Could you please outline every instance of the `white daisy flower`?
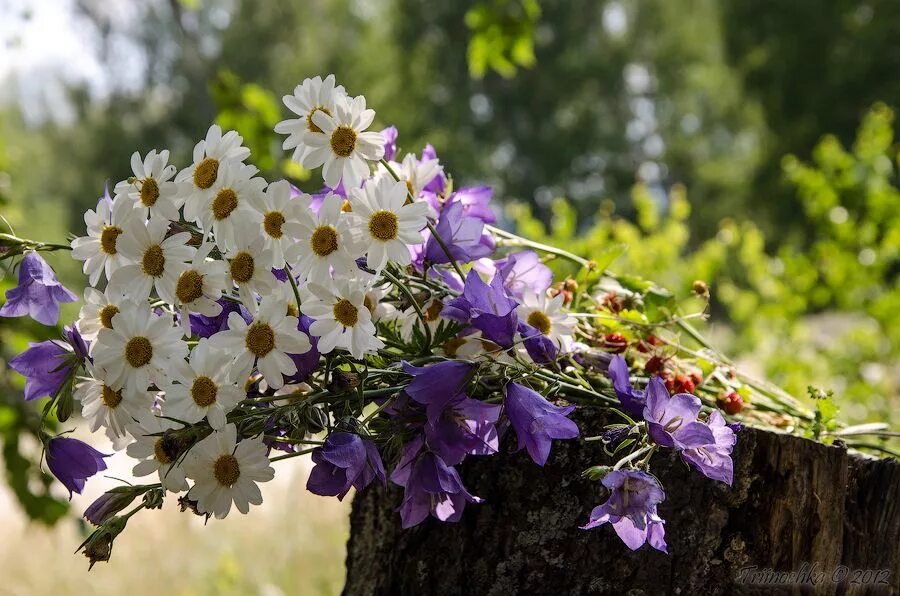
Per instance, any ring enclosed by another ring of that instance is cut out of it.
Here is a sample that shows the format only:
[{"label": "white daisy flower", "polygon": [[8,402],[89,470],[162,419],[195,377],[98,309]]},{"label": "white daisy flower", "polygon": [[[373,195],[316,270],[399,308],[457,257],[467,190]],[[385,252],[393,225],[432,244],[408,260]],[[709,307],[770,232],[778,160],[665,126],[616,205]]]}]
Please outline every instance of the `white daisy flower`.
[{"label": "white daisy flower", "polygon": [[175,291],[179,277],[186,268],[186,263],[195,255],[195,249],[187,244],[191,238],[191,234],[187,232],[179,232],[166,237],[170,222],[162,218],[154,218],[145,224],[141,219],[132,219],[126,224],[125,233],[118,243],[119,251],[133,263],[118,269],[110,280],[110,291],[124,294],[135,300],[143,300],[150,296],[151,290],[155,287],[158,296],[169,304],[175,303]]},{"label": "white daisy flower", "polygon": [[213,195],[212,189],[223,170],[228,169],[228,165],[243,162],[250,154],[250,150],[242,145],[243,138],[235,131],[229,131],[223,135],[219,125],[211,125],[205,137],[194,146],[192,165],[179,172],[175,180],[180,186],[180,197],[184,200],[185,210],[185,218],[192,222],[197,220],[188,213],[197,214]]},{"label": "white daisy flower", "polygon": [[[229,249],[235,245],[235,226],[260,222],[261,216],[252,205],[260,199],[267,182],[263,178],[254,176],[257,168],[242,164],[228,165],[222,170],[203,209],[197,215],[197,220],[207,236],[211,231],[219,248]],[[192,214],[186,209],[185,217],[189,219]]]},{"label": "white daisy flower", "polygon": [[270,184],[253,202],[253,207],[258,211],[261,221],[261,234],[266,242],[266,248],[272,250],[273,260],[273,266],[277,269],[283,269],[285,265],[285,252],[296,243],[287,224],[302,219],[306,210],[302,200],[291,198],[291,186],[285,179]]},{"label": "white daisy flower", "polygon": [[[403,162],[399,163],[392,161],[388,163],[395,174],[406,184],[408,193],[413,197],[418,197],[424,189],[443,169],[438,159],[418,160],[414,154],[409,153],[404,156]],[[383,165],[379,164],[378,177],[388,177],[393,181],[393,177]]]},{"label": "white daisy flower", "polygon": [[108,287],[105,293],[91,287],[86,287],[84,295],[84,303],[79,312],[79,317],[76,322],[76,326],[84,339],[90,341],[95,339],[100,329],[105,328],[112,329],[112,317],[119,312],[124,302],[135,302],[128,298],[121,292],[111,292]]},{"label": "white daisy flower", "polygon": [[334,282],[334,290],[318,284],[309,284],[308,289],[313,298],[303,302],[301,309],[304,314],[315,319],[310,328],[310,334],[318,337],[317,350],[324,355],[337,347],[349,351],[354,358],[360,359],[367,353],[384,347],[383,342],[376,337],[376,329],[369,310],[365,304],[366,287],[358,281],[349,279],[339,279]]},{"label": "white daisy flower", "polygon": [[133,468],[134,476],[141,477],[157,473],[164,489],[177,493],[188,489],[184,469],[176,463],[179,448],[172,439],[165,435],[166,431],[183,428],[177,422],[156,416],[152,411],[148,410],[141,413],[128,429],[135,441],[126,448],[127,455],[139,461]]},{"label": "white daisy flower", "polygon": [[142,161],[138,151],[131,156],[131,165],[134,177],[118,183],[115,188],[115,194],[120,195],[125,194],[134,202],[134,208],[142,213],[145,219],[149,217],[160,217],[173,221],[179,220],[179,211],[184,199],[179,196],[179,185],[172,180],[177,171],[176,166],[168,164],[169,150],[163,150],[158,152],[154,149],[149,152]]},{"label": "white daisy flower", "polygon": [[124,304],[122,310],[112,318],[113,329],[100,329],[93,351],[94,365],[106,370],[106,382],[115,387],[124,387],[126,397],[137,395],[146,390],[151,383],[161,382],[164,377],[164,371],[170,364],[171,358],[176,361],[185,357],[188,348],[182,339],[182,329],[174,326],[172,317],[168,315],[157,315],[145,304]]},{"label": "white daisy flower", "polygon": [[367,266],[376,271],[382,270],[389,260],[403,266],[412,262],[408,245],[420,244],[424,241],[420,232],[427,224],[428,205],[424,202],[407,203],[407,188],[404,182],[384,177],[378,180],[368,180],[362,188],[351,190],[349,195],[352,211],[347,214],[356,240],[367,252]]},{"label": "white daisy flower", "polygon": [[267,450],[261,435],[238,442],[235,424],[230,424],[220,431],[216,431],[192,447],[185,458],[184,467],[187,474],[195,483],[188,493],[190,498],[197,501],[198,510],[221,519],[226,517],[233,504],[242,513],[248,513],[250,504],[259,505],[263,499],[257,483],[272,480],[274,473],[267,456]]},{"label": "white daisy flower", "polygon": [[333,270],[335,276],[351,276],[359,271],[355,259],[363,254],[358,248],[349,229],[349,220],[342,212],[343,198],[328,192],[322,203],[317,215],[308,209],[308,196],[304,197],[307,202],[307,207],[298,219],[285,224],[285,230],[297,240],[286,251],[286,258],[296,270],[306,277],[307,281],[322,284],[330,282]]},{"label": "white daisy flower", "polygon": [[227,413],[234,409],[246,396],[242,388],[230,380],[230,364],[233,359],[228,353],[212,349],[207,339],[201,339],[191,352],[189,362],[179,361],[172,364],[168,374],[170,383],[166,384],[166,399],[164,407],[164,414],[192,424],[206,418],[213,429],[220,429],[225,426]]},{"label": "white daisy flower", "polygon": [[223,308],[217,301],[229,286],[225,262],[220,260],[208,260],[207,257],[214,245],[207,243],[200,247],[195,254],[191,262],[179,276],[175,288],[175,296],[176,300],[173,304],[176,308],[180,306],[179,310],[181,321],[186,330],[190,329],[189,314],[195,313],[209,317],[219,316]]},{"label": "white daisy flower", "polygon": [[359,96],[352,100],[348,98],[340,99],[335,104],[336,113],[331,116],[320,110],[313,112],[311,120],[322,132],[307,132],[303,140],[310,148],[303,156],[301,164],[304,168],[311,169],[323,166],[323,176],[326,184],[331,188],[336,188],[343,181],[345,189],[356,188],[370,173],[368,161],[379,161],[384,155],[384,139],[380,132],[365,132],[374,119],[375,114],[374,110],[366,109],[365,97]]},{"label": "white daisy flower", "polygon": [[562,294],[549,298],[546,293],[539,294],[527,289],[523,294],[523,301],[517,308],[518,318],[549,338],[564,351],[569,351],[577,323],[577,319],[566,312],[562,309],[564,297]]},{"label": "white daisy flower", "polygon": [[109,281],[114,271],[132,262],[118,251],[118,241],[123,233],[125,224],[134,214],[133,204],[129,197],[121,195],[114,200],[106,195],[99,200],[96,211],[88,210],[83,217],[87,228],[87,236],[74,239],[71,244],[73,258],[84,262],[83,271],[88,277],[91,286],[96,286],[102,272]]},{"label": "white daisy flower", "polygon": [[299,117],[295,119],[288,119],[277,123],[274,129],[276,133],[290,135],[283,142],[283,150],[295,149],[291,159],[297,163],[301,163],[303,157],[312,147],[305,142],[305,138],[308,133],[322,133],[322,129],[313,122],[312,115],[317,111],[321,111],[330,116],[336,114],[336,100],[346,98],[346,93],[343,86],[335,85],[335,75],[328,75],[324,80],[319,76],[306,79],[294,89],[293,95],[284,95],[283,100],[286,107]]},{"label": "white daisy flower", "polygon": [[234,248],[225,254],[228,264],[227,272],[230,279],[238,288],[239,295],[245,307],[252,312],[256,310],[257,305],[254,293],[264,296],[272,294],[280,284],[272,271],[273,264],[272,251],[265,248],[265,239],[261,236],[255,235],[255,231],[250,224],[240,224]]},{"label": "white daisy flower", "polygon": [[89,366],[88,372],[92,376],[83,379],[77,384],[73,395],[74,399],[80,401],[82,405],[81,415],[89,422],[90,431],[95,432],[101,427],[106,428],[110,437],[122,438],[126,436],[128,427],[139,413],[150,409],[153,404],[153,395],[147,391],[140,391],[126,396],[121,386],[107,384],[108,376],[103,368]]},{"label": "white daisy flower", "polygon": [[263,299],[252,323],[248,325],[238,313],[231,312],[228,319],[229,328],[214,335],[210,338],[211,347],[228,351],[234,362],[230,379],[242,383],[252,371],[254,362],[270,388],[278,389],[284,385],[283,376],[291,376],[297,372],[296,365],[287,354],[302,354],[308,352],[311,346],[308,336],[299,330],[297,317],[286,315],[287,304],[276,296],[270,296]]}]

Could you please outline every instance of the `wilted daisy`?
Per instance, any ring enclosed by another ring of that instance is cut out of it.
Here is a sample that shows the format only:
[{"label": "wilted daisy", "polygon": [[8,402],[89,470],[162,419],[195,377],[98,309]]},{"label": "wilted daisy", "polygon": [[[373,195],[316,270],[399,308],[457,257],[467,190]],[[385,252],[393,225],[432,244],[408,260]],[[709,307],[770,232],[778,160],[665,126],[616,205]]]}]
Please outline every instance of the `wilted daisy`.
[{"label": "wilted daisy", "polygon": [[[261,217],[251,204],[259,200],[266,183],[264,179],[254,176],[257,168],[241,164],[225,168],[221,173],[209,198],[197,217],[198,222],[207,235],[211,232],[215,237],[216,244],[221,248],[231,248],[235,243],[236,226],[259,221]],[[186,208],[186,218],[189,218]]]},{"label": "wilted daisy", "polygon": [[212,347],[227,351],[234,362],[230,379],[243,383],[253,369],[254,362],[270,387],[277,389],[284,385],[283,376],[296,374],[296,365],[287,354],[303,354],[310,350],[311,345],[307,335],[298,330],[298,318],[286,315],[287,304],[276,296],[270,296],[263,299],[252,322],[248,325],[238,313],[230,312],[228,320],[229,329],[213,335],[210,341]]},{"label": "wilted daisy", "polygon": [[148,297],[154,287],[159,297],[169,304],[175,303],[175,291],[179,277],[186,267],[186,263],[194,256],[195,249],[187,244],[191,238],[191,234],[187,232],[179,232],[166,237],[170,221],[160,218],[154,218],[145,224],[141,219],[137,218],[129,221],[126,225],[126,231],[119,243],[119,249],[132,263],[117,270],[110,281],[110,291],[124,293],[136,300],[142,300]]},{"label": "wilted daisy", "polygon": [[108,376],[103,368],[89,366],[87,373],[91,376],[79,381],[72,396],[82,404],[81,414],[89,423],[90,430],[94,432],[102,427],[108,430],[108,436],[120,438],[126,436],[127,428],[141,411],[147,410],[153,405],[153,395],[147,391],[138,391],[129,395],[125,394],[121,386],[107,384]]},{"label": "wilted daisy", "polygon": [[546,293],[536,293],[527,289],[523,295],[522,304],[517,307],[518,318],[552,340],[554,344],[564,350],[569,350],[578,320],[563,310],[564,295],[560,294],[549,299]]},{"label": "wilted daisy", "polygon": [[312,147],[305,142],[306,136],[310,133],[320,134],[324,131],[313,122],[312,116],[318,110],[330,116],[336,113],[336,100],[346,98],[346,93],[342,85],[335,85],[335,75],[328,75],[324,80],[319,76],[306,79],[294,89],[293,95],[284,95],[283,100],[286,107],[296,114],[299,118],[280,121],[274,128],[276,133],[290,135],[283,142],[283,150],[294,149],[292,160],[301,164],[304,154]]},{"label": "wilted daisy", "polygon": [[196,215],[212,195],[212,189],[223,170],[228,169],[229,164],[234,165],[240,163],[250,155],[250,150],[242,145],[243,138],[235,131],[229,131],[223,135],[219,125],[212,125],[208,130],[206,137],[195,145],[193,152],[193,163],[178,173],[175,180],[180,186],[180,196],[185,202],[185,217],[191,221],[196,221],[196,217],[189,216],[188,212]]},{"label": "wilted daisy", "polygon": [[91,286],[96,286],[101,274],[105,272],[108,281],[114,272],[131,261],[118,251],[118,239],[124,232],[125,223],[134,215],[133,203],[130,198],[121,195],[113,201],[106,192],[99,200],[96,211],[88,210],[83,217],[87,228],[87,236],[74,239],[71,244],[73,258],[84,262],[83,271],[88,277]]},{"label": "wilted daisy", "polygon": [[80,333],[85,340],[94,341],[100,329],[105,328],[112,329],[112,317],[119,312],[124,302],[134,302],[122,292],[111,292],[108,287],[105,293],[93,288],[89,287],[85,289],[84,298],[85,305],[81,307],[76,325]]},{"label": "wilted daisy", "polygon": [[266,296],[272,293],[280,283],[272,272],[273,262],[272,251],[265,248],[265,239],[261,236],[255,235],[252,225],[244,223],[239,229],[234,248],[225,254],[228,261],[227,273],[231,280],[238,288],[239,294],[244,306],[251,310],[256,310],[256,301],[254,297],[254,292],[262,296]]},{"label": "wilted daisy", "polygon": [[154,149],[149,152],[143,160],[137,151],[131,155],[131,165],[134,176],[117,184],[114,191],[118,195],[126,194],[133,202],[134,208],[140,211],[144,217],[161,217],[176,222],[179,218],[179,209],[184,199],[179,196],[179,185],[172,180],[177,171],[176,166],[168,164],[169,150],[163,150],[158,152]]},{"label": "wilted daisy", "polygon": [[365,303],[366,287],[357,281],[346,279],[338,279],[333,283],[334,289],[317,284],[308,284],[308,290],[313,295],[311,299],[304,301],[301,307],[303,313],[315,320],[310,327],[310,334],[318,337],[317,350],[323,354],[328,353],[337,347],[349,351],[354,358],[360,359],[367,353],[384,347],[383,342],[376,337],[376,329],[371,319],[371,314]]},{"label": "wilted daisy", "polygon": [[350,191],[351,212],[347,214],[356,241],[362,245],[367,252],[367,267],[379,272],[389,260],[402,266],[411,263],[408,245],[420,244],[424,241],[420,232],[427,224],[428,205],[423,202],[407,203],[407,188],[404,182],[383,177],[377,180],[368,180],[360,190],[355,188]]},{"label": "wilted daisy", "polygon": [[184,469],[175,463],[180,454],[178,444],[171,436],[167,436],[166,432],[184,427],[177,422],[156,416],[152,411],[147,410],[139,414],[128,429],[135,441],[126,448],[127,455],[140,461],[133,468],[133,475],[140,478],[157,472],[163,488],[172,492],[180,492],[188,489]]},{"label": "wilted daisy", "polygon": [[363,95],[352,99],[347,98],[336,100],[334,115],[329,115],[319,109],[312,114],[311,120],[322,132],[308,132],[303,140],[310,148],[303,156],[301,163],[307,170],[323,166],[323,176],[326,184],[331,188],[336,188],[342,181],[345,189],[357,188],[362,180],[369,176],[369,162],[381,159],[384,154],[384,139],[380,132],[365,132],[374,119],[375,111],[367,108]]},{"label": "wilted daisy", "polygon": [[229,376],[232,357],[228,353],[210,348],[209,340],[202,339],[191,352],[188,362],[182,361],[173,362],[168,372],[169,381],[166,385],[166,399],[164,409],[165,414],[189,423],[197,423],[205,417],[213,429],[222,429],[226,423],[226,416],[246,395],[244,389],[230,380]]},{"label": "wilted daisy", "polygon": [[233,504],[242,513],[247,514],[250,504],[257,505],[262,504],[262,495],[256,483],[270,481],[274,476],[274,470],[270,465],[262,435],[237,441],[237,431],[235,425],[229,424],[222,430],[214,432],[190,449],[183,464],[187,474],[195,483],[188,493],[190,498],[197,501],[197,507],[200,512],[214,515],[219,519],[225,519]]},{"label": "wilted daisy", "polygon": [[121,311],[114,316],[112,321],[113,329],[100,329],[92,352],[95,366],[105,369],[107,383],[116,387],[124,387],[127,396],[134,396],[146,390],[152,382],[159,382],[165,377],[163,372],[169,365],[170,359],[178,360],[184,358],[189,349],[182,339],[182,329],[174,326],[172,317],[168,315],[156,315],[147,305],[125,304]]},{"label": "wilted daisy", "polygon": [[304,205],[303,201],[291,198],[291,187],[287,181],[283,180],[269,184],[264,193],[260,193],[253,201],[253,207],[258,211],[261,222],[261,234],[266,242],[266,248],[272,251],[273,265],[277,270],[285,267],[285,251],[296,243],[286,222],[293,222],[302,218],[308,205]]},{"label": "wilted daisy", "polygon": [[355,259],[362,254],[355,245],[349,229],[349,220],[342,212],[343,199],[329,192],[325,197],[316,215],[306,208],[298,219],[285,224],[285,228],[296,240],[286,253],[287,258],[294,268],[310,282],[324,284],[330,281],[332,268],[335,276],[347,276],[359,271]]},{"label": "wilted daisy", "polygon": [[[408,193],[413,197],[418,197],[424,189],[443,169],[438,159],[428,159],[418,160],[414,154],[409,153],[404,156],[402,163],[392,162],[387,163],[396,175],[406,184]],[[388,177],[393,181],[393,177],[384,166],[379,164],[379,177]]]},{"label": "wilted daisy", "polygon": [[209,317],[219,316],[223,308],[217,301],[228,286],[228,277],[226,271],[226,262],[219,260],[208,260],[207,257],[214,245],[206,243],[198,249],[192,260],[178,278],[175,289],[176,302],[172,304],[177,307],[181,305],[179,310],[182,323],[188,330],[190,312]]}]

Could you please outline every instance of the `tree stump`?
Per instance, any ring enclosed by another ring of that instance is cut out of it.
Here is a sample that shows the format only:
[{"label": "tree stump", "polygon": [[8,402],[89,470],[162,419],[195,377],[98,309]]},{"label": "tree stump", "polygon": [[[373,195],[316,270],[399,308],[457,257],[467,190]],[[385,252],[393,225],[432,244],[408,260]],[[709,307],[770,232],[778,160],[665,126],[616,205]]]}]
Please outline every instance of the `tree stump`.
[{"label": "tree stump", "polygon": [[[844,448],[745,427],[734,450],[735,482],[731,488],[689,469],[672,453],[657,454],[651,465],[668,494],[658,511],[665,520],[669,555],[646,546],[632,553],[608,525],[589,531],[580,530],[593,507],[607,499],[600,482],[581,479],[583,469],[608,462],[599,444],[577,440],[556,442],[546,467],[535,466],[524,452],[510,453],[516,439],[507,435],[502,454],[466,460],[460,472],[468,489],[486,502],[468,506],[459,524],[446,524],[430,518],[418,527],[402,531],[397,511],[403,493],[396,487],[371,486],[354,498],[347,554],[345,595],[671,594],[900,594],[900,462],[848,454]],[[582,410],[575,416],[581,428],[600,428],[604,422],[598,414]]]}]

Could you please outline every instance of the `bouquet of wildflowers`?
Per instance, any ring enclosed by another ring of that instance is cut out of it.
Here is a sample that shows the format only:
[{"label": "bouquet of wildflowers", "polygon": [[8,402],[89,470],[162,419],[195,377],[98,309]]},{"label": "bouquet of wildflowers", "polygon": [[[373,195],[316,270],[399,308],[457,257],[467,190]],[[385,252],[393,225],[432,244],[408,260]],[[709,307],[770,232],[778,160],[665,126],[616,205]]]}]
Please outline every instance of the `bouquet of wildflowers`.
[{"label": "bouquet of wildflowers", "polygon": [[[656,511],[666,493],[648,466],[657,449],[676,450],[687,464],[714,482],[732,483],[731,452],[738,438],[735,414],[762,425],[798,428],[815,418],[779,390],[744,376],[704,343],[689,321],[705,314],[705,288],[698,282],[699,309],[689,313],[671,294],[641,279],[613,276],[603,265],[495,228],[490,187],[456,187],[430,145],[419,155],[398,153],[396,128],[370,132],[376,113],[329,77],[304,80],[283,102],[297,116],[276,125],[295,161],[306,169],[321,168],[325,190],[308,196],[284,180],[268,182],[259,176],[239,133],[212,126],[194,148],[193,162],[179,171],[165,150],[131,155],[132,176],[114,185],[84,217],[85,233],[68,244],[49,244],[3,234],[3,259],[18,266],[18,287],[8,292],[0,316],[29,316],[47,325],[57,325],[60,303],[78,299],[56,279],[40,252],[69,249],[88,277],[80,314],[61,339],[34,344],[9,364],[26,378],[25,400],[48,397],[43,413],[65,424],[78,402],[84,423],[134,460],[133,475],[148,478],[147,485],[124,484],[103,494],[84,514],[96,529],[82,546],[91,563],[109,558],[113,542],[134,514],[175,501],[187,512],[218,519],[263,503],[259,485],[272,479],[281,462],[309,454],[313,463],[307,486],[314,494],[343,498],[351,490],[391,482],[405,489],[397,510],[403,527],[416,526],[430,516],[452,523],[482,499],[466,490],[457,468],[468,458],[496,455],[503,446],[524,448],[536,466],[547,463],[556,440],[598,440],[598,465],[585,472],[608,488],[608,500],[584,515],[586,530],[609,523],[630,549],[648,545],[665,552],[665,522]],[[72,437],[42,434],[47,467],[70,492],[80,492],[89,478],[105,469],[108,455]],[[581,428],[569,418],[575,408],[608,408],[616,422],[604,428]],[[574,262],[576,275],[555,281],[548,262]]]}]

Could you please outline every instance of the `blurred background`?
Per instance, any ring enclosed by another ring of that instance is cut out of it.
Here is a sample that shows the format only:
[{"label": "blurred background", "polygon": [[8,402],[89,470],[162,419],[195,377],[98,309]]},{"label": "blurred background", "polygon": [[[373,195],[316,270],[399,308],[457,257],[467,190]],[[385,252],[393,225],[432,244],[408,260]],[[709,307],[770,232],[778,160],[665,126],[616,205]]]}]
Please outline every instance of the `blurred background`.
[{"label": "blurred background", "polygon": [[[506,227],[595,259],[618,272],[646,277],[686,296],[697,278],[710,284],[713,316],[704,330],[719,348],[801,398],[809,385],[834,392],[843,420],[897,422],[900,403],[900,199],[895,109],[900,101],[900,4],[893,0],[481,0],[450,2],[419,0],[0,0],[0,209],[18,235],[55,242],[83,229],[82,212],[94,206],[105,182],[127,177],[131,152],[168,148],[181,168],[212,121],[240,132],[267,180],[286,178],[307,190],[317,190],[320,179],[289,163],[272,126],[287,115],[280,98],[306,77],[334,73],[351,94],[364,94],[377,113],[374,129],[397,125],[403,150],[418,152],[430,142],[457,184],[491,184]],[[34,464],[37,447],[32,437],[40,408],[21,402],[23,379],[3,367],[0,378],[0,436],[2,447],[0,594],[112,592],[330,594],[342,586],[347,505],[305,494],[305,466],[293,465],[265,490],[268,506],[206,527],[173,507],[141,518],[116,547],[112,561],[88,574],[86,561],[72,554],[85,529],[75,521],[88,502],[115,481],[97,478],[71,505]],[[6,361],[34,341],[59,334],[32,321],[1,319],[0,356]],[[48,258],[70,289],[86,283],[76,262],[54,253]],[[74,320],[78,305],[67,305],[61,320]],[[6,272],[0,291],[16,281]]]}]

